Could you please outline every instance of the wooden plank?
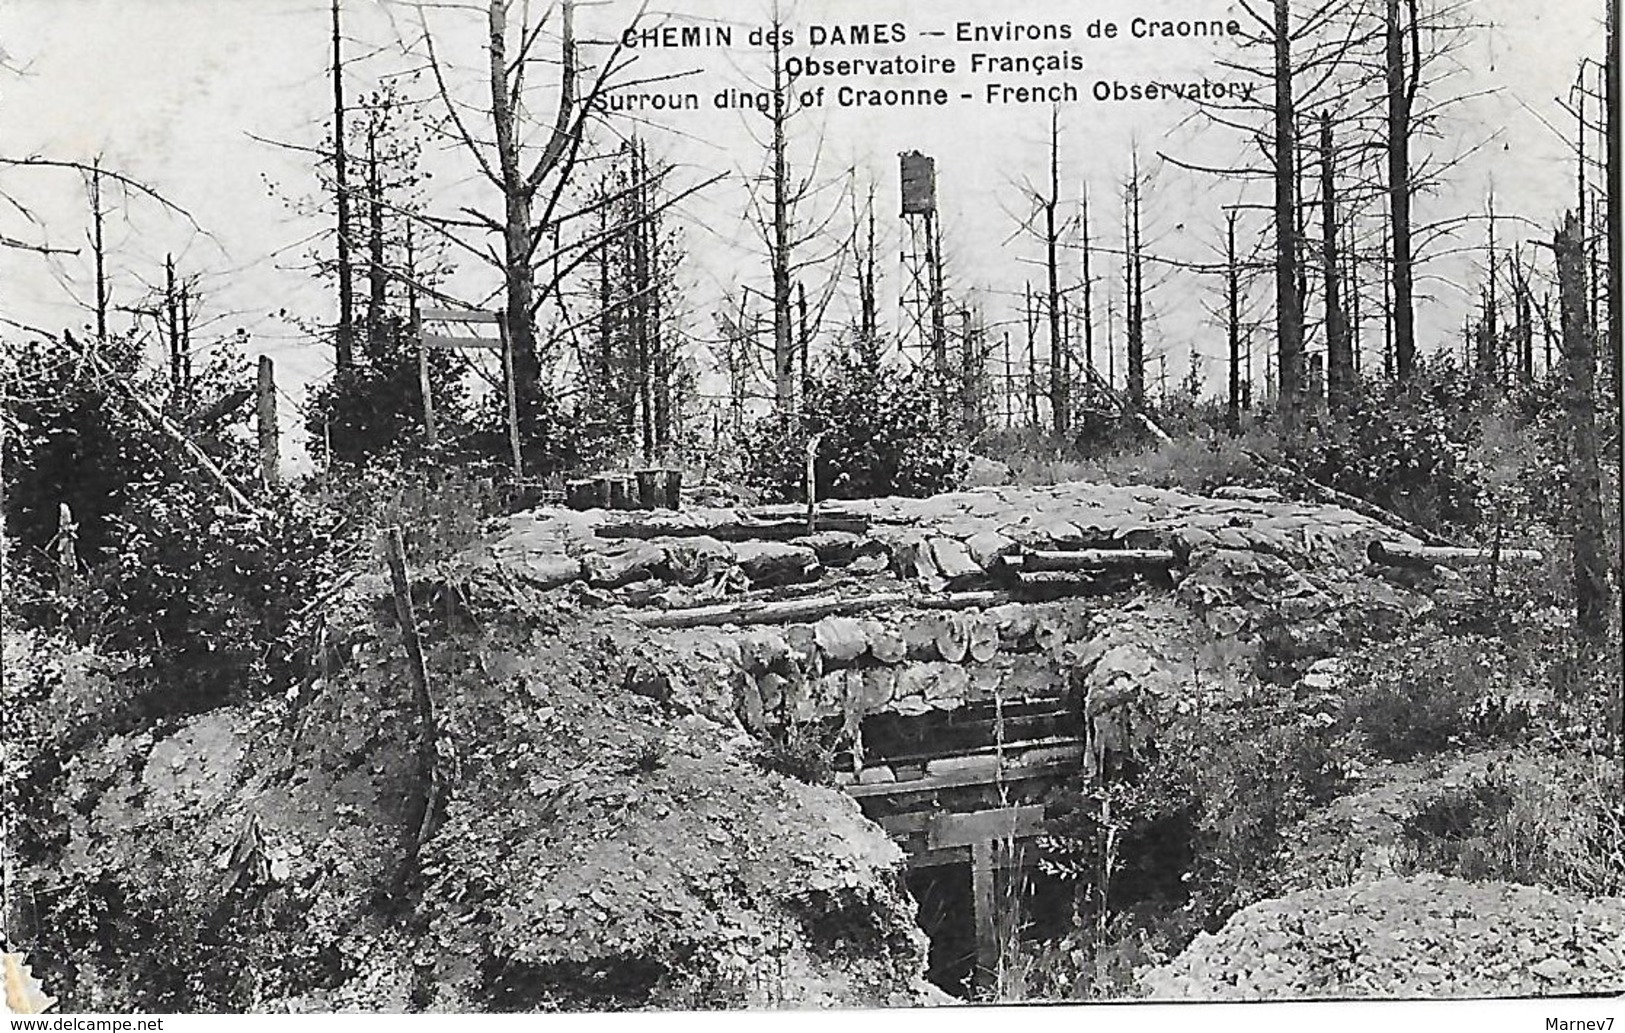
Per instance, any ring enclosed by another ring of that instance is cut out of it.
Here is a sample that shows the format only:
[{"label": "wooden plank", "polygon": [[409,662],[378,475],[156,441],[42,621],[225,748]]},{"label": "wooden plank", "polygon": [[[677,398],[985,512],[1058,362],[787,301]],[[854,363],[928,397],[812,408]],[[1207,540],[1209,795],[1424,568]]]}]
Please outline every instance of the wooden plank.
[{"label": "wooden plank", "polygon": [[501,323],[501,313],[484,310],[456,309],[428,307],[420,310],[419,315],[420,320],[426,322],[447,322],[497,324]]},{"label": "wooden plank", "polygon": [[994,877],[994,845],[988,840],[979,840],[971,845],[972,888],[977,960],[974,981],[977,986],[985,988],[996,978],[999,952],[996,937]]},{"label": "wooden plank", "polygon": [[[848,795],[859,799],[875,796],[901,796],[978,785],[993,785],[1001,777],[962,772],[949,775],[916,778],[912,780],[870,785],[852,785],[844,788]],[[1080,745],[1065,752],[1064,758],[1052,762],[1025,767],[1007,768],[1002,774],[1002,782],[1009,783],[1044,777],[1071,770],[1083,757],[1083,747]]]},{"label": "wooden plank", "polygon": [[[656,520],[601,525],[593,530],[596,537],[610,539],[672,537],[711,537],[726,541],[766,540],[787,541],[807,535],[806,520],[756,521],[731,521],[710,525]],[[821,531],[842,531],[858,534],[865,534],[870,526],[866,517],[839,517],[820,515],[817,525]]]},{"label": "wooden plank", "polygon": [[903,592],[886,592],[845,598],[829,595],[787,600],[718,604],[628,615],[634,621],[649,628],[684,628],[721,625],[751,625],[808,622],[831,616],[856,614],[874,610],[913,607],[932,609],[980,608],[991,604],[993,600],[1008,601],[1010,597],[1002,593],[973,592],[932,595]]},{"label": "wooden plank", "polygon": [[[937,849],[922,848],[910,849],[905,843],[906,863],[910,869],[937,867],[952,864],[966,864],[971,860],[971,848],[963,846]],[[1025,859],[1020,851],[995,850],[992,864],[997,870],[1025,867]]]},{"label": "wooden plank", "polygon": [[1036,835],[1041,828],[1044,814],[1043,805],[1036,805],[996,808],[966,813],[952,813],[939,815],[928,827],[928,847],[936,849],[958,846],[971,846],[997,839],[1025,838]]},{"label": "wooden plank", "polygon": [[446,349],[453,350],[466,349],[499,351],[503,348],[501,341],[478,337],[425,333],[422,337],[422,344],[425,349]]},{"label": "wooden plank", "polygon": [[906,838],[909,834],[927,832],[931,824],[941,816],[931,811],[915,811],[883,816],[876,821],[886,832],[896,838]]},{"label": "wooden plank", "polygon": [[1125,549],[1088,549],[1061,551],[1041,550],[1004,556],[1005,563],[1026,571],[1073,571],[1112,568],[1136,568],[1170,566],[1178,559],[1170,549]]}]

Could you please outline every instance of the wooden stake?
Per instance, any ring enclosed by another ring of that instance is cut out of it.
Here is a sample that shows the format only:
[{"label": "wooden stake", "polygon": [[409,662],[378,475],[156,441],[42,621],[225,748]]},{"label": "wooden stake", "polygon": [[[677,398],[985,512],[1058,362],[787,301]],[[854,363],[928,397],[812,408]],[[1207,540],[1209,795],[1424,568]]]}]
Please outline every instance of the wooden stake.
[{"label": "wooden stake", "polygon": [[77,529],[70,506],[66,501],[59,504],[59,529],[57,539],[57,577],[59,594],[66,596],[71,594],[77,583],[78,572],[76,555]]},{"label": "wooden stake", "polygon": [[413,336],[417,343],[418,361],[418,373],[425,434],[428,445],[432,447],[438,444],[438,438],[435,418],[428,360],[428,349],[424,341],[421,314],[414,307],[412,314]]},{"label": "wooden stake", "polygon": [[269,356],[261,355],[258,361],[257,390],[258,394],[257,423],[262,483],[267,486],[275,485],[279,479],[279,437],[273,361]]},{"label": "wooden stake", "polygon": [[438,728],[428,679],[426,661],[415,617],[406,568],[403,537],[399,526],[386,529],[381,542],[390,572],[395,612],[407,651],[418,719],[418,755],[421,801],[413,801],[421,809],[416,818],[407,865],[415,863],[419,851],[432,832],[432,823],[439,808],[441,792],[437,761]]}]

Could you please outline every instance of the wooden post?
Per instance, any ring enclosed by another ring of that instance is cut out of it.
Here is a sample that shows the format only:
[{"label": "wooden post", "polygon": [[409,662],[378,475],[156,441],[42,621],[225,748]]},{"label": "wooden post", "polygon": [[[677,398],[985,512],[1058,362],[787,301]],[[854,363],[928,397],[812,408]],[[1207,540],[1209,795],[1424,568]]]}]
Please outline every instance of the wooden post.
[{"label": "wooden post", "polygon": [[998,963],[997,931],[995,917],[994,858],[995,844],[991,839],[981,839],[971,845],[971,869],[976,948],[976,964],[972,982],[979,988],[990,987],[997,971]]},{"label": "wooden post", "polygon": [[390,572],[395,612],[407,652],[418,720],[418,755],[421,797],[413,802],[418,809],[406,866],[414,863],[422,846],[432,831],[431,824],[439,805],[441,790],[438,779],[437,746],[438,731],[421,638],[416,622],[407,574],[403,538],[399,526],[393,526],[384,531],[382,546]]},{"label": "wooden post", "polygon": [[68,502],[61,502],[59,506],[59,527],[57,539],[57,577],[59,594],[66,596],[71,594],[77,583],[77,560],[76,556],[77,528]]},{"label": "wooden post", "polygon": [[819,433],[809,437],[806,448],[806,488],[807,510],[807,535],[816,534],[817,516],[816,453],[823,434]]},{"label": "wooden post", "polygon": [[417,344],[419,385],[422,402],[423,422],[427,444],[431,447],[438,445],[438,436],[434,411],[428,359],[428,348],[424,340],[421,315],[414,305],[412,316],[413,336]]},{"label": "wooden post", "polygon": [[501,336],[505,386],[513,475],[516,482],[522,477],[522,461],[514,369],[512,341],[508,326],[507,314],[505,310],[499,313],[498,325]]},{"label": "wooden post", "polygon": [[278,483],[280,460],[273,360],[269,356],[261,355],[258,360],[257,399],[257,424],[262,483],[268,487]]}]

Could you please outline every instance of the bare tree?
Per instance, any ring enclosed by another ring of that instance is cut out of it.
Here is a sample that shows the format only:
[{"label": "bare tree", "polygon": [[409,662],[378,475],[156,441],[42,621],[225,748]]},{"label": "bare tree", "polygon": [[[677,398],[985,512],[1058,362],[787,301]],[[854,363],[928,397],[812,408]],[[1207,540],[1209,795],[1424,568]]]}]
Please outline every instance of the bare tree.
[{"label": "bare tree", "polygon": [[1263,52],[1255,65],[1244,57],[1219,63],[1251,80],[1262,78],[1271,84],[1267,101],[1250,97],[1202,104],[1200,111],[1213,123],[1236,130],[1257,146],[1262,162],[1213,167],[1170,158],[1176,165],[1250,182],[1270,183],[1274,248],[1277,402],[1282,440],[1293,445],[1301,438],[1305,409],[1306,374],[1303,247],[1299,123],[1300,112],[1312,107],[1335,111],[1357,90],[1349,59],[1361,37],[1357,7],[1337,0],[1272,0],[1267,13],[1249,0],[1241,4],[1252,29],[1242,40],[1244,49]]},{"label": "bare tree", "polygon": [[1559,279],[1569,447],[1571,511],[1573,522],[1573,572],[1578,628],[1593,640],[1602,640],[1608,626],[1608,584],[1595,413],[1595,347],[1584,296],[1584,242],[1579,217],[1570,212],[1554,240]]},{"label": "bare tree", "polygon": [[340,0],[331,0],[331,41],[332,53],[331,82],[333,102],[332,159],[336,205],[336,256],[339,299],[339,314],[335,337],[335,365],[340,370],[351,368],[354,360],[354,324],[351,262],[349,254],[352,240],[351,205],[345,139],[348,121],[343,80],[344,68]]}]

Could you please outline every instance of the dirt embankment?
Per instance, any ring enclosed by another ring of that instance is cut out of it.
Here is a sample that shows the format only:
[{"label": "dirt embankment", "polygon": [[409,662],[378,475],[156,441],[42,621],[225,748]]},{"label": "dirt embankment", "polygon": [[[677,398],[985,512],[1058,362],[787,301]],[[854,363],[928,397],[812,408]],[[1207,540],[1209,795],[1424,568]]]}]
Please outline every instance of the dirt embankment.
[{"label": "dirt embankment", "polygon": [[[29,877],[52,987],[75,1009],[521,1009],[551,1007],[906,1004],[936,999],[924,983],[925,944],[901,884],[902,852],[842,793],[765,771],[741,676],[760,692],[760,654],[716,645],[749,633],[733,628],[650,630],[650,617],[698,606],[754,606],[833,599],[837,610],[800,620],[816,653],[835,641],[816,627],[860,599],[865,629],[878,621],[894,662],[966,666],[965,678],[914,679],[919,699],[897,689],[908,677],[857,678],[807,666],[808,719],[858,714],[963,703],[976,686],[999,692],[998,654],[1039,650],[1082,696],[1100,769],[1107,751],[1132,752],[1163,716],[1190,704],[1191,672],[1306,664],[1347,638],[1411,621],[1428,602],[1365,565],[1371,539],[1405,540],[1355,513],[1260,498],[1207,499],[1154,489],[1062,485],[844,505],[850,529],[730,542],[705,530],[751,518],[731,511],[682,512],[627,538],[602,534],[626,514],[526,513],[450,569],[420,572],[417,586],[437,716],[438,796],[429,795],[415,745],[419,722],[384,577],[365,574],[329,605],[321,674],[294,696],[99,743],[78,755],[61,775],[54,863]],[[1008,575],[1012,554],[1095,548],[1165,549],[1176,557],[1170,570],[1057,600]],[[943,593],[985,592],[959,607],[965,637],[995,646],[926,660],[896,652],[884,629],[918,623]],[[1234,691],[1238,680],[1203,676],[1204,692]],[[426,801],[431,819],[420,852],[413,846]],[[865,637],[867,669],[886,662]]]}]

